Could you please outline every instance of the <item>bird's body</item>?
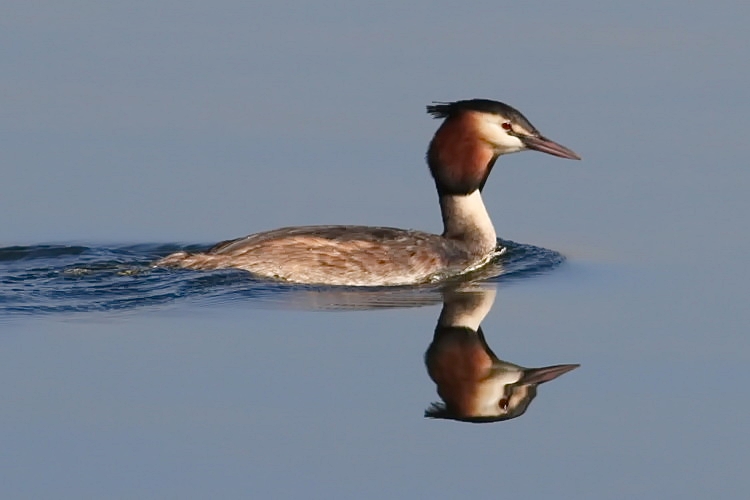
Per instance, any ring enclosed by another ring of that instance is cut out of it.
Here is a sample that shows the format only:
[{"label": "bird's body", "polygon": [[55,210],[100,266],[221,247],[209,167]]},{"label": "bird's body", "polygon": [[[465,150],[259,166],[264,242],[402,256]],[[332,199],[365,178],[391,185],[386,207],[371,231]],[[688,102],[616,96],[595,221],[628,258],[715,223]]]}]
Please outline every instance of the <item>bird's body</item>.
[{"label": "bird's body", "polygon": [[[475,262],[463,246],[437,235],[423,232],[383,227],[353,226],[306,226],[279,229],[221,243],[203,253],[178,252],[162,260],[159,265],[174,265],[200,270],[227,268],[243,269],[258,275],[291,282],[357,286],[392,286],[431,282],[466,272],[485,263],[481,261]],[[394,265],[394,256],[398,256],[398,265]]]},{"label": "bird's body", "polygon": [[445,120],[430,143],[427,158],[438,192],[444,227],[443,235],[385,227],[349,226],[308,226],[277,229],[221,243],[202,253],[177,252],[158,261],[156,265],[204,270],[224,268],[239,268],[267,278],[299,283],[360,286],[385,286],[408,285],[432,282],[474,270],[489,262],[499,251],[495,231],[481,197],[481,191],[496,160],[501,155],[530,148],[567,158],[579,158],[575,153],[541,136],[519,112],[500,102],[476,99],[428,106],[428,113]]}]

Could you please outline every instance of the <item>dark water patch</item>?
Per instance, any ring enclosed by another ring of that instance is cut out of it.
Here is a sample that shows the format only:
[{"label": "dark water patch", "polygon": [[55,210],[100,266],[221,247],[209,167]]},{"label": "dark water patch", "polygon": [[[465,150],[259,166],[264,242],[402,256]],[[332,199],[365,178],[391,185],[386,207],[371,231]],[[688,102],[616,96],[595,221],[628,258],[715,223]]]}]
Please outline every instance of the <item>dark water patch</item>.
[{"label": "dark water patch", "polygon": [[563,255],[555,251],[531,245],[521,244],[506,240],[499,240],[501,244],[507,249],[506,253],[501,256],[498,264],[502,268],[500,272],[493,277],[487,279],[490,281],[498,281],[501,279],[504,281],[523,279],[547,273],[564,262],[565,258]]},{"label": "dark water patch", "polygon": [[502,240],[507,251],[490,264],[468,275],[437,284],[403,287],[338,287],[289,284],[260,279],[240,270],[197,271],[151,267],[154,261],[177,250],[196,251],[206,249],[207,245],[149,244],[109,247],[51,245],[0,247],[0,316],[41,315],[52,313],[110,312],[152,307],[161,307],[186,301],[201,306],[231,303],[245,303],[253,306],[312,309],[359,309],[413,307],[442,302],[443,290],[480,282],[512,282],[549,272],[565,260],[558,252]]},{"label": "dark water patch", "polygon": [[47,245],[39,245],[37,246],[17,246],[0,248],[0,261],[10,261],[29,260],[43,258],[51,258],[60,257],[68,255],[79,255],[85,252],[89,248],[81,246]]}]

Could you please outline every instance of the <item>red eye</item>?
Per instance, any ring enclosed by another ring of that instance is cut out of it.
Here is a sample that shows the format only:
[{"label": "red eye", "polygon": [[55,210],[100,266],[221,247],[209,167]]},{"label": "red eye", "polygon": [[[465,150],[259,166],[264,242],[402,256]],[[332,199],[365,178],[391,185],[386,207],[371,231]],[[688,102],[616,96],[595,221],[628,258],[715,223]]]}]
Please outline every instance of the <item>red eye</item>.
[{"label": "red eye", "polygon": [[508,399],[507,399],[504,398],[499,401],[499,406],[503,411],[507,410],[509,403]]},{"label": "red eye", "polygon": [[501,125],[504,130],[509,131],[512,129],[512,126],[510,122],[505,122]]}]

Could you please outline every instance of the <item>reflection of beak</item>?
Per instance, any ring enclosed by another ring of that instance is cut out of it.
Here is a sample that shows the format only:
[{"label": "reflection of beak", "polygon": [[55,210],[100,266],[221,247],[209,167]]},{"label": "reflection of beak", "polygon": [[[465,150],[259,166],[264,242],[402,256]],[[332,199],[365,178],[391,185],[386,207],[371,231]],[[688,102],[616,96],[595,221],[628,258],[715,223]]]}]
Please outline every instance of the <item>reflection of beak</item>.
[{"label": "reflection of beak", "polygon": [[542,136],[522,135],[516,136],[525,144],[527,148],[539,151],[563,158],[579,160],[582,158],[571,150],[561,145]]},{"label": "reflection of beak", "polygon": [[580,366],[579,364],[568,364],[564,365],[558,365],[540,368],[528,369],[524,371],[524,374],[518,384],[540,384],[554,379]]}]

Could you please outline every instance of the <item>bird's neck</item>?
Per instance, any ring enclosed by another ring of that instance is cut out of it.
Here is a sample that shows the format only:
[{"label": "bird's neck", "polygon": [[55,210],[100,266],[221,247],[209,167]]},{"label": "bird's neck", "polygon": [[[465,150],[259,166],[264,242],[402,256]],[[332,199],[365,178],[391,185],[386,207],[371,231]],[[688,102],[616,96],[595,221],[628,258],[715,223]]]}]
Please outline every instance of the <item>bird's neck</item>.
[{"label": "bird's neck", "polygon": [[440,204],[444,228],[443,237],[461,242],[466,245],[471,253],[480,256],[484,256],[495,250],[497,243],[496,234],[491,220],[483,202],[480,192],[478,188],[469,194],[462,195],[458,194],[440,194]]},{"label": "bird's neck", "polygon": [[494,303],[496,292],[495,288],[482,288],[475,291],[455,293],[449,293],[445,295],[443,307],[438,320],[438,330],[441,328],[465,328],[475,332],[479,330],[481,323],[490,311]]}]

